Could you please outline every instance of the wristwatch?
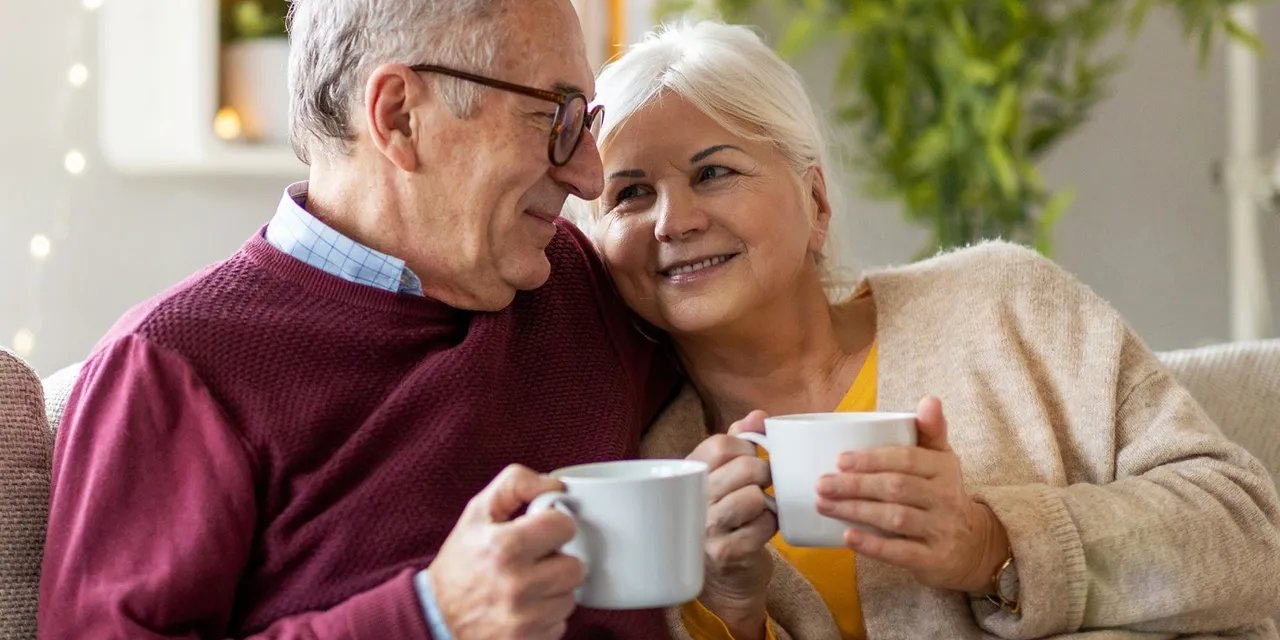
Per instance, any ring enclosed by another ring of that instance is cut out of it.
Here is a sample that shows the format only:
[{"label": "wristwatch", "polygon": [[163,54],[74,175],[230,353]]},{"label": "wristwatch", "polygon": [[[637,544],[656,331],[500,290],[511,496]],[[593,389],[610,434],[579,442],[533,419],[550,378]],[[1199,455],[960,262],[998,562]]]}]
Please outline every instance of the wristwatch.
[{"label": "wristwatch", "polygon": [[1020,615],[1019,586],[1019,581],[1012,549],[1010,548],[1007,558],[993,574],[990,583],[992,594],[987,596],[987,600],[1012,615]]}]

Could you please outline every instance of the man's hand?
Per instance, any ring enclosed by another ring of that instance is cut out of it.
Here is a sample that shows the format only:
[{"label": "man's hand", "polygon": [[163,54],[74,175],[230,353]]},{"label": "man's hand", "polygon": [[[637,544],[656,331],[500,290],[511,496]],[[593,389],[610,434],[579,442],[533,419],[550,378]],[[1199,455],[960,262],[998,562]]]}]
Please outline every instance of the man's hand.
[{"label": "man's hand", "polygon": [[571,518],[555,510],[513,518],[525,505],[544,492],[564,489],[560,482],[518,465],[511,465],[470,501],[427,572],[438,606],[450,631],[457,640],[522,639],[560,639],[567,630],[567,620],[575,607],[573,591],[585,581],[585,568],[578,559],[558,553],[560,547],[571,540],[576,530]]}]

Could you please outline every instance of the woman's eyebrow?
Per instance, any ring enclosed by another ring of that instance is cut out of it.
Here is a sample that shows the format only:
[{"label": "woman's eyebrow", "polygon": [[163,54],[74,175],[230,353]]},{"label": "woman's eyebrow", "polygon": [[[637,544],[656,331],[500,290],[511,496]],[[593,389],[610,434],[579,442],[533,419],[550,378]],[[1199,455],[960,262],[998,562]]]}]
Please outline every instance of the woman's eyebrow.
[{"label": "woman's eyebrow", "polygon": [[646,173],[642,170],[636,169],[629,169],[627,170],[623,170],[612,173],[609,177],[610,179],[621,178],[642,178],[646,177]]},{"label": "woman's eyebrow", "polygon": [[742,150],[735,146],[727,144],[722,144],[718,145],[714,145],[696,153],[690,158],[690,164],[696,163],[722,150],[731,149],[742,152]]}]

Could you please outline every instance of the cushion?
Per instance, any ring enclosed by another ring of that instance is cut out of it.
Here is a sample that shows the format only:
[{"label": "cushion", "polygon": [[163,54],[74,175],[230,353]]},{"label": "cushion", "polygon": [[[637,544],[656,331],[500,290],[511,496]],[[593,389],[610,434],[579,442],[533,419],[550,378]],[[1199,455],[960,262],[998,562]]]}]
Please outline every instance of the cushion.
[{"label": "cushion", "polygon": [[40,380],[27,364],[10,352],[0,349],[0,638],[35,638],[36,614],[40,567],[47,521],[53,434],[47,426]]},{"label": "cushion", "polygon": [[84,363],[78,362],[61,369],[48,377],[43,382],[45,401],[45,410],[48,426],[56,432],[59,428],[64,413],[72,390]]},{"label": "cushion", "polygon": [[1280,479],[1280,339],[1226,344],[1161,353],[1160,358],[1230,439],[1240,444],[1261,460],[1274,479]]}]

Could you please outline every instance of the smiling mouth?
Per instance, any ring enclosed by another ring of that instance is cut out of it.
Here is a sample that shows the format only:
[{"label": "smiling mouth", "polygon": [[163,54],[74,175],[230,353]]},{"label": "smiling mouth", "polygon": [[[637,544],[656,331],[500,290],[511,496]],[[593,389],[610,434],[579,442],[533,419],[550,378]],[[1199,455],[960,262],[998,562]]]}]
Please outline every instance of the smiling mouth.
[{"label": "smiling mouth", "polygon": [[664,277],[669,278],[693,274],[698,272],[724,263],[736,257],[738,253],[721,255],[708,258],[695,262],[686,264],[682,264],[660,272]]},{"label": "smiling mouth", "polygon": [[553,224],[555,223],[559,215],[554,213],[545,213],[530,209],[524,211],[525,213],[537,219]]}]

